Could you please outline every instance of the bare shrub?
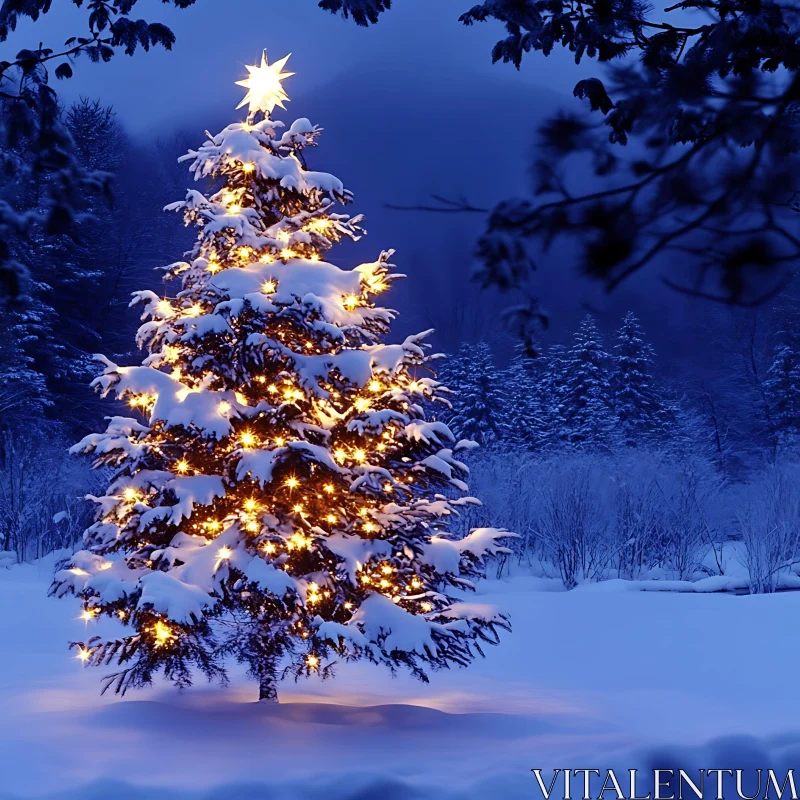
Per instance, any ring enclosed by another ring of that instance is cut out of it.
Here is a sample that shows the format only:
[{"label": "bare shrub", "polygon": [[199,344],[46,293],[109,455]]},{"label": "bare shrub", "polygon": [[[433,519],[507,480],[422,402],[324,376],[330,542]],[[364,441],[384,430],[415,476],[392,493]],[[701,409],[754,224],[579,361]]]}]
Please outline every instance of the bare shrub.
[{"label": "bare shrub", "polygon": [[746,563],[750,578],[750,594],[772,593],[776,590],[780,574],[788,572],[797,560],[800,549],[800,490],[798,486],[799,471],[797,465],[779,464],[768,468],[758,481],[745,488],[743,501],[737,513],[737,519],[746,549]]}]

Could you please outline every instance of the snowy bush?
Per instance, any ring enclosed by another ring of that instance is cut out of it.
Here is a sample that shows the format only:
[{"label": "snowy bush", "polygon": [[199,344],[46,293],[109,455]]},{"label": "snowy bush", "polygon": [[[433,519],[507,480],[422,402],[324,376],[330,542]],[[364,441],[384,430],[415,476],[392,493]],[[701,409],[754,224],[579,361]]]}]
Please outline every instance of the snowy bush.
[{"label": "snowy bush", "polygon": [[585,456],[565,456],[538,463],[539,468],[531,475],[539,475],[536,490],[536,512],[532,526],[533,533],[542,547],[543,554],[558,570],[566,587],[573,588],[582,581],[601,579],[612,558],[613,538],[611,487],[601,459]]},{"label": "snowy bush", "polygon": [[612,577],[639,579],[660,575],[687,580],[695,577],[705,559],[724,571],[719,555],[726,515],[727,496],[724,484],[711,463],[703,458],[653,451],[631,450],[612,455],[587,455],[571,451],[543,458],[524,452],[504,452],[497,447],[473,452],[470,459],[471,481],[485,500],[485,505],[467,510],[458,527],[464,531],[492,520],[521,534],[513,547],[520,563],[541,568],[544,574],[560,575],[568,589],[585,580],[600,580]]},{"label": "snowy bush", "polygon": [[461,516],[452,528],[463,537],[472,529],[492,524],[518,533],[520,538],[508,541],[508,545],[520,561],[531,562],[535,543],[533,534],[537,503],[535,472],[539,463],[529,452],[522,450],[504,451],[499,447],[475,450],[467,460],[470,470],[470,480],[482,502],[481,506],[468,506],[459,512]]},{"label": "snowy bush", "polygon": [[800,551],[800,489],[798,482],[800,471],[799,465],[783,463],[768,467],[758,480],[743,490],[744,497],[737,513],[737,519],[746,549],[746,564],[750,577],[750,594],[772,593],[776,590],[780,574],[790,571],[792,565],[797,562]]}]

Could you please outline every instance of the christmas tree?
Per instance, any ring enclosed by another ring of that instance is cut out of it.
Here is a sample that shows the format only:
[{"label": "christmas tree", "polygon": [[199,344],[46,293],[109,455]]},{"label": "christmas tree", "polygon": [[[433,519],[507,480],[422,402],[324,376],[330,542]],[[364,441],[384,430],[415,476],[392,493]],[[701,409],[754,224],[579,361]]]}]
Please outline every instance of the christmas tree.
[{"label": "christmas tree", "polygon": [[427,669],[468,664],[509,622],[493,608],[460,601],[454,591],[470,589],[486,558],[504,552],[504,531],[483,527],[456,541],[448,537],[448,518],[475,499],[464,496],[466,468],[456,454],[472,443],[456,441],[445,423],[425,420],[424,407],[444,397],[428,365],[426,331],[395,345],[381,342],[395,314],[373,302],[395,279],[389,250],[373,262],[342,270],[323,257],[341,238],[359,239],[361,219],[335,210],[352,198],[337,177],[306,168],[306,150],[316,144],[322,129],[301,118],[287,128],[270,114],[287,99],[282,84],[286,58],[269,65],[265,54],[244,82],[249,114],[183,157],[196,180],[211,179],[218,190],[208,196],[194,189],[172,207],[199,229],[193,251],[167,269],[167,279],[181,282],[172,298],[142,290],[133,299],[144,307],[138,343],[149,352],[141,366],[123,367],[104,359],[104,372],[94,382],[99,391],[128,400],[138,417],[113,416],[105,433],[86,436],[73,450],[94,455],[97,464],[115,470],[105,497],[95,497],[97,520],[84,534],[84,545],[55,576],[52,593],[79,595],[87,622],[102,615],[117,617],[130,631],[116,639],[75,642],[79,658],[90,665],[120,664],[104,685],[120,691],[147,684],[159,670],[181,687],[190,684],[194,669],[223,679],[226,655],[246,665],[264,700],[275,700],[280,676],[330,675],[336,656],[407,668],[424,681]]},{"label": "christmas tree", "polygon": [[601,336],[591,315],[587,315],[581,323],[563,364],[565,382],[561,398],[560,413],[563,420],[568,441],[575,446],[584,449],[608,449],[612,442],[614,431],[613,408],[613,397],[610,380],[611,356],[606,352]]},{"label": "christmas tree", "polygon": [[471,440],[482,446],[487,446],[504,438],[505,427],[502,419],[505,395],[499,373],[495,367],[490,347],[486,342],[480,341],[476,344],[462,344],[458,352],[448,365],[445,376],[452,392],[452,412],[447,418],[447,424],[458,437]]}]

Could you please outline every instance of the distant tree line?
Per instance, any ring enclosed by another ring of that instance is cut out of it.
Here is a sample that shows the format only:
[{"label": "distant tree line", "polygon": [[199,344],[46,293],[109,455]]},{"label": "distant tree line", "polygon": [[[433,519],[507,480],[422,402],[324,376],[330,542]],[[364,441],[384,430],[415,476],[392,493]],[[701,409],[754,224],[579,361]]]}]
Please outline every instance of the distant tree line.
[{"label": "distant tree line", "polygon": [[520,348],[505,369],[497,368],[489,342],[465,343],[443,366],[440,377],[452,391],[452,408],[441,415],[459,437],[473,439],[482,446],[515,445],[541,454],[561,450],[608,454],[626,448],[662,450],[691,448],[712,458],[725,473],[742,461],[733,457],[732,428],[741,422],[728,413],[731,402],[739,405],[749,440],[740,447],[759,448],[765,461],[791,454],[800,442],[800,324],[792,308],[776,315],[780,321],[763,353],[755,353],[749,329],[730,337],[734,344],[741,340],[751,349],[744,352],[750,386],[739,380],[733,358],[725,361],[726,383],[713,390],[703,382],[679,389],[659,373],[655,353],[634,313],[626,314],[609,348],[591,314],[584,317],[569,346],[555,344],[537,357],[530,357]]},{"label": "distant tree line", "polygon": [[[179,219],[161,213],[165,202],[182,193],[184,182],[175,161],[183,147],[177,141],[155,142],[143,147],[130,139],[111,107],[95,100],[83,99],[59,110],[59,123],[68,131],[80,169],[108,174],[111,203],[91,192],[71,199],[75,223],[57,234],[36,226],[5,236],[11,257],[31,275],[24,294],[3,307],[3,334],[0,338],[0,551],[15,551],[20,558],[61,546],[81,532],[82,497],[93,484],[84,467],[66,455],[67,446],[109,412],[89,386],[97,371],[92,354],[104,350],[124,359],[131,356],[131,335],[138,317],[128,306],[132,290],[146,286],[159,290],[163,252],[181,252],[186,236]],[[0,179],[0,200],[21,215],[40,213],[51,202],[53,174],[37,170],[16,171]],[[0,100],[3,113],[9,104]],[[55,523],[53,516],[65,512]]]}]

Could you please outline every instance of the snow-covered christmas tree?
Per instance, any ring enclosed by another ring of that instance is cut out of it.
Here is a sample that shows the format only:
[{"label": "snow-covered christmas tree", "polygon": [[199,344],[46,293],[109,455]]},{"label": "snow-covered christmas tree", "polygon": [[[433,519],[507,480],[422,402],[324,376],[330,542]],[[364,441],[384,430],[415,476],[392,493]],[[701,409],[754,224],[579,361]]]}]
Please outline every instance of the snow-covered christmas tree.
[{"label": "snow-covered christmas tree", "polygon": [[173,297],[142,290],[134,296],[144,311],[137,342],[149,352],[141,366],[121,367],[107,360],[95,387],[129,401],[137,417],[113,416],[105,433],[89,435],[73,448],[115,471],[105,496],[95,497],[97,520],[85,533],[84,545],[55,576],[52,593],[79,595],[86,619],[115,616],[130,630],[116,639],[75,642],[79,658],[90,665],[120,664],[105,684],[119,691],[149,683],[159,670],[179,685],[189,685],[194,669],[222,678],[226,654],[246,664],[264,699],[275,700],[279,676],[330,675],[333,658],[364,658],[426,678],[425,669],[466,664],[509,623],[495,609],[460,600],[488,556],[505,552],[502,530],[479,528],[460,541],[448,537],[448,518],[474,498],[447,499],[466,492],[465,469],[456,452],[472,445],[456,441],[445,423],[425,420],[424,406],[441,398],[441,388],[428,368],[426,332],[392,345],[381,342],[395,314],[373,301],[395,281],[390,251],[353,269],[341,269],[324,257],[337,241],[361,236],[360,219],[335,210],[352,197],[336,177],[306,168],[305,151],[316,143],[322,129],[301,118],[287,129],[270,114],[287,99],[282,86],[286,58],[269,65],[265,54],[244,82],[250,113],[183,157],[196,180],[210,178],[217,190],[208,196],[194,189],[172,207],[198,228],[198,240],[186,259],[167,268],[167,279],[181,282]]}]

